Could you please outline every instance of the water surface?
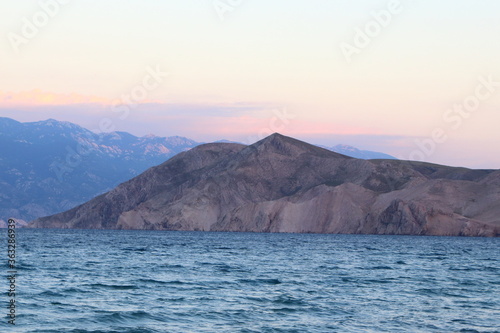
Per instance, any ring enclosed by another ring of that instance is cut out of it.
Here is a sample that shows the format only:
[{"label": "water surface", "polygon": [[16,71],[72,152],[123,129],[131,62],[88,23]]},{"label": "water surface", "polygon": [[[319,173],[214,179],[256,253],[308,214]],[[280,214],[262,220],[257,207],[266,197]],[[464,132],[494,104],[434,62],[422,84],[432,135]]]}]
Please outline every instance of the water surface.
[{"label": "water surface", "polygon": [[86,230],[29,230],[17,231],[18,257],[18,304],[15,330],[6,325],[6,318],[0,325],[1,332],[121,333],[152,332],[298,332],[500,332],[500,238],[482,238],[340,235],[228,233]]}]

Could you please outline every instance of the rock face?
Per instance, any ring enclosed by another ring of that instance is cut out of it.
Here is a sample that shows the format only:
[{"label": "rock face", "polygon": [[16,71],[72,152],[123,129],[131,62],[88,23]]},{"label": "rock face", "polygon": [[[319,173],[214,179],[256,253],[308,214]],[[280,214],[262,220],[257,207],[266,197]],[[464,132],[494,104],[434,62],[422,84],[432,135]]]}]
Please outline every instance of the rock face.
[{"label": "rock face", "polygon": [[457,168],[423,163],[394,160],[362,160],[348,157],[278,134],[274,134],[250,146],[228,143],[205,144],[179,154],[164,163],[145,172],[111,191],[69,211],[32,221],[30,227],[56,228],[137,229],[321,233],[403,234],[424,235],[500,236],[500,171]]}]

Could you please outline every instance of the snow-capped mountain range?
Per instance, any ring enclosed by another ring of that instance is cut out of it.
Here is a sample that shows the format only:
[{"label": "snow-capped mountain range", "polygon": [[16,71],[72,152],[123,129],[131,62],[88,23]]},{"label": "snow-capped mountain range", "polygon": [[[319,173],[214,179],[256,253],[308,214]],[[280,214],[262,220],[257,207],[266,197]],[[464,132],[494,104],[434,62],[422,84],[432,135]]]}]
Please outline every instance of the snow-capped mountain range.
[{"label": "snow-capped mountain range", "polygon": [[[95,133],[75,124],[51,119],[43,121],[22,123],[12,119],[0,117],[0,219],[17,218],[27,221],[66,210],[97,196],[134,177],[151,167],[160,164],[175,155],[201,144],[193,140],[181,136],[161,137],[153,135],[138,137],[126,132]],[[394,159],[386,154],[360,150],[354,147],[345,145],[338,145],[327,149],[353,157],[367,159]]]}]

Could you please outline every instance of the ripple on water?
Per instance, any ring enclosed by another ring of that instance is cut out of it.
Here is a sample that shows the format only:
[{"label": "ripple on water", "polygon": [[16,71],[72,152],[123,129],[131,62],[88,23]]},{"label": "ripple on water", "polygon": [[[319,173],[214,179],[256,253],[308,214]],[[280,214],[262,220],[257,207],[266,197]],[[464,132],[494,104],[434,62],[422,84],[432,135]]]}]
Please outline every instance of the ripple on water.
[{"label": "ripple on water", "polygon": [[238,279],[239,284],[240,283],[254,285],[277,285],[282,283],[283,282],[279,279],[273,278],[258,278],[254,279]]},{"label": "ripple on water", "polygon": [[98,283],[95,283],[91,284],[84,285],[93,289],[105,289],[124,290],[130,290],[139,289],[139,287],[135,285],[131,285],[111,284]]},{"label": "ripple on water", "polygon": [[341,332],[498,332],[497,311],[500,307],[498,295],[500,280],[499,239],[344,235],[220,233],[127,231],[47,230],[19,229],[24,246],[19,265],[19,320],[15,327],[24,333],[139,333],[192,332],[209,333],[293,332],[308,333]]}]

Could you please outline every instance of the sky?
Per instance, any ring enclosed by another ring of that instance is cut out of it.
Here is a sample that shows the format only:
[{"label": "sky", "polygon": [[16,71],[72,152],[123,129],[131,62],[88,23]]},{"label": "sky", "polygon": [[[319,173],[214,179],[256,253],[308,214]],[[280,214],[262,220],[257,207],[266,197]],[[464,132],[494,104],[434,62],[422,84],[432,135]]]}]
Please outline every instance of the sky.
[{"label": "sky", "polygon": [[73,122],[95,131],[125,130],[139,136],[150,134],[161,136],[179,135],[205,142],[226,139],[250,144],[275,131],[313,143],[331,146],[342,143],[390,154],[399,158],[475,168],[499,168],[500,118],[500,0],[446,0],[438,1],[422,0],[379,1],[351,0],[298,0],[276,1],[252,0],[98,0],[51,0],[29,1],[0,1],[0,115],[22,121],[38,121],[50,118]]}]

